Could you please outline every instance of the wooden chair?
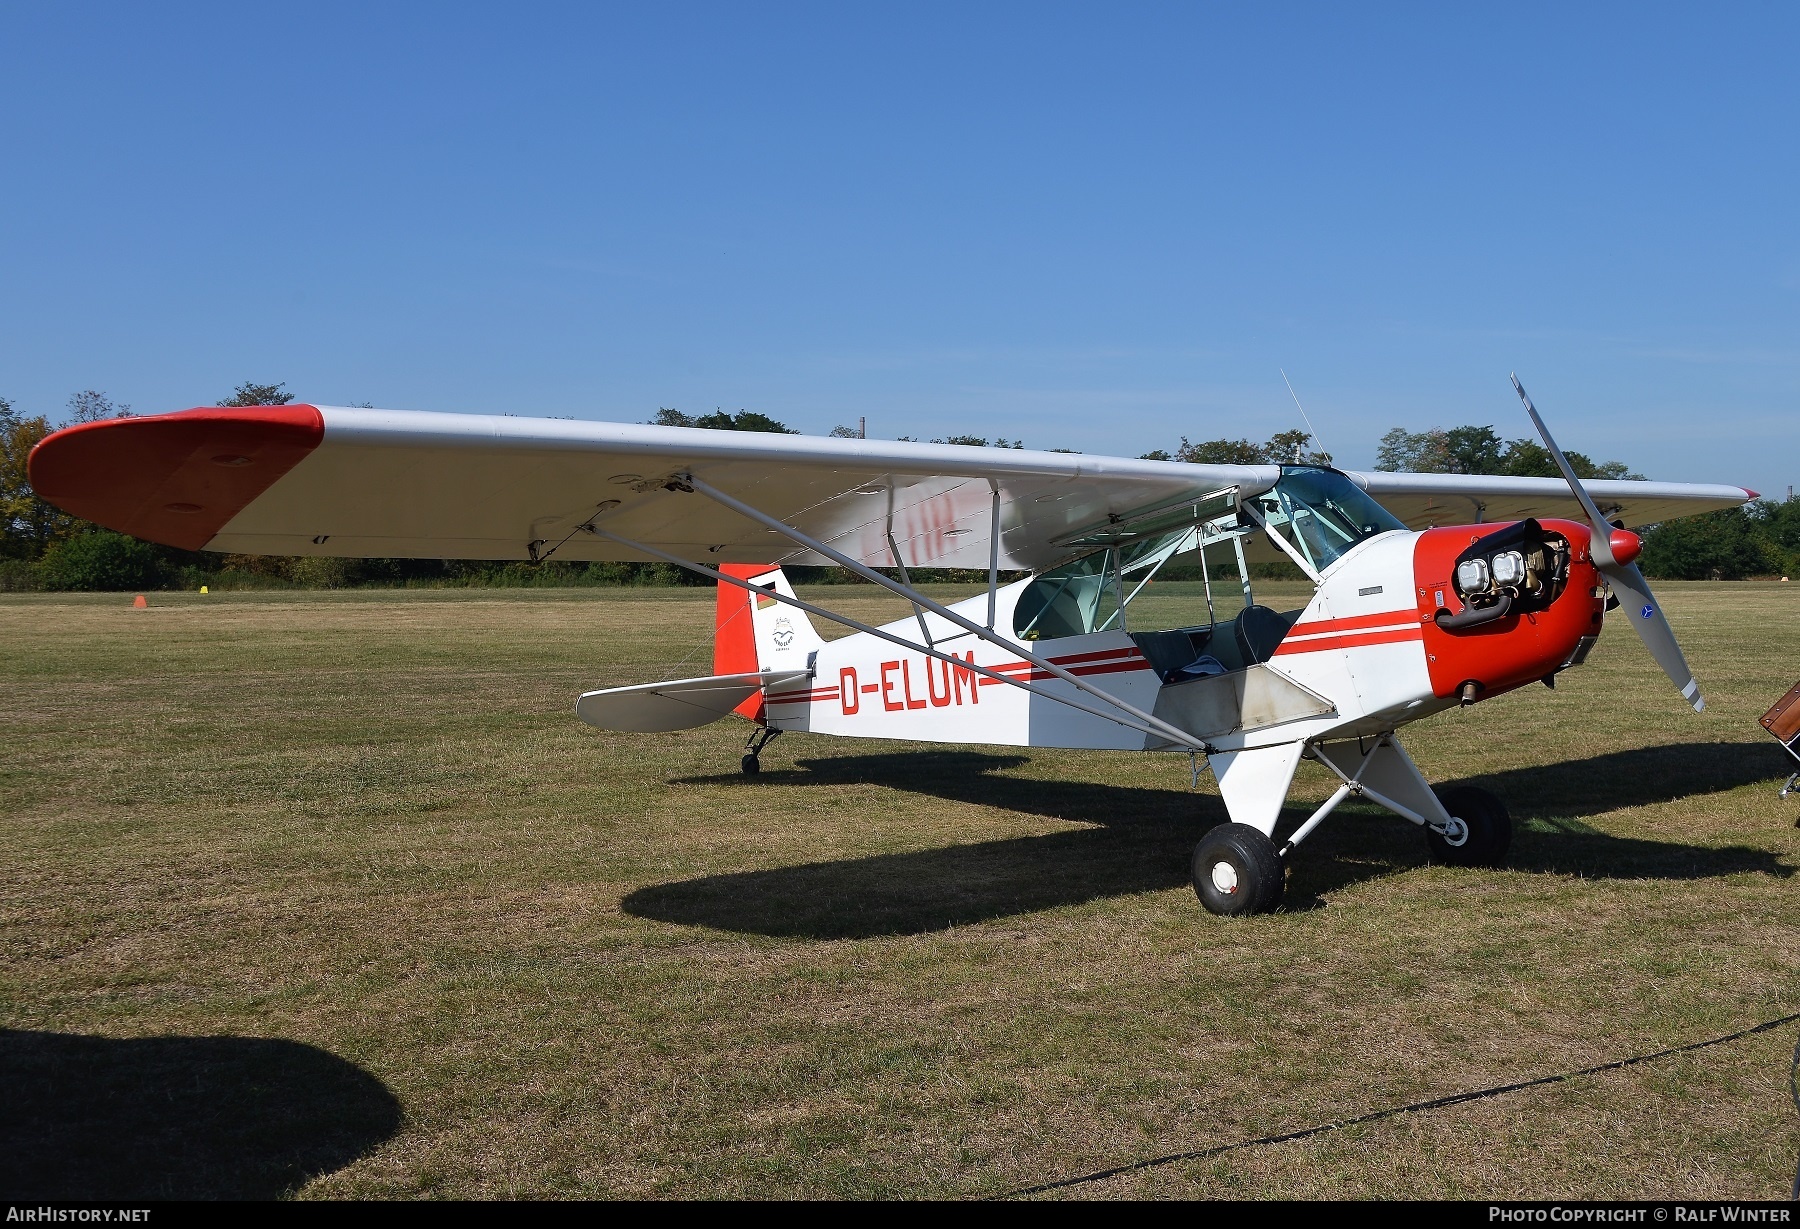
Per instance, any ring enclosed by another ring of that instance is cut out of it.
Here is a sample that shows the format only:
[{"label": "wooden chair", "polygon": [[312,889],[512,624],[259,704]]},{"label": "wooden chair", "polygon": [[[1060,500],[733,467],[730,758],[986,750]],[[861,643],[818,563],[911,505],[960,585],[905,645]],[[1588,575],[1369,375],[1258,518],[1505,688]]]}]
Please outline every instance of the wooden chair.
[{"label": "wooden chair", "polygon": [[[1796,760],[1800,762],[1800,683],[1798,683],[1760,719],[1760,724],[1773,735]],[[1790,775],[1780,794],[1783,799],[1796,789],[1796,783],[1800,781],[1800,771]]]}]

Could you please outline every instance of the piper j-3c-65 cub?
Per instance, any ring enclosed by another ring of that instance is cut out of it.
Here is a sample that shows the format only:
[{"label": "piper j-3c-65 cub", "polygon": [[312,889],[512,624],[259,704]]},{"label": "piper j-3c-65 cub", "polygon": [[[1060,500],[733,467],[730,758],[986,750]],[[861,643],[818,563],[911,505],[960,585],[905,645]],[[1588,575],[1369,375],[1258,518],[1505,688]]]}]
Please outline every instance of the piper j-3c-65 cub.
[{"label": "piper j-3c-65 cub", "polygon": [[[1635,564],[1640,538],[1625,528],[1741,504],[1756,495],[1739,487],[1577,479],[1520,387],[1519,394],[1566,480],[1347,472],[1317,466],[1218,466],[1065,454],[536,419],[302,406],[206,409],[72,426],[43,440],[30,459],[35,490],[72,514],[154,541],[191,549],[289,555],[669,561],[719,582],[714,675],[582,694],[575,711],[599,728],[649,732],[695,727],[736,712],[756,724],[742,767],[754,773],[762,747],[783,731],[926,741],[1179,752],[1207,758],[1232,821],[1207,831],[1193,854],[1193,886],[1206,909],[1233,915],[1275,908],[1282,896],[1285,860],[1348,796],[1366,797],[1421,827],[1435,857],[1457,864],[1498,865],[1508,850],[1511,823],[1500,799],[1473,787],[1434,792],[1395,738],[1402,725],[1554,676],[1584,661],[1614,604],[1696,710],[1703,700],[1660,608]],[[795,597],[780,564],[836,564],[907,599],[912,617],[871,627]],[[1208,583],[1187,627],[1151,630],[1133,618],[1133,600],[1165,563],[1234,564],[1230,586]],[[1280,613],[1255,601],[1246,564],[1288,558],[1316,587],[1304,609]],[[1301,758],[1313,757],[1341,781],[1334,793],[1278,845],[1276,823]],[[950,606],[934,602],[910,582],[911,567],[986,568],[987,592]],[[856,633],[826,643],[807,615],[838,621]],[[1000,570],[1025,570],[1029,578],[1001,586]]]}]

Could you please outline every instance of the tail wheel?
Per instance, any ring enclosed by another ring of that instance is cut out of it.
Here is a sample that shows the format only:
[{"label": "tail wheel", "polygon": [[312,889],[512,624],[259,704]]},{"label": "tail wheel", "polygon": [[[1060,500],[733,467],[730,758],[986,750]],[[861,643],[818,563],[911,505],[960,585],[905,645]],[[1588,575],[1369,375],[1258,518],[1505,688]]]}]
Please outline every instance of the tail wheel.
[{"label": "tail wheel", "polygon": [[779,729],[760,724],[750,736],[746,744],[746,753],[741,760],[741,769],[744,775],[753,776],[760,772],[760,752],[783,732]]},{"label": "tail wheel", "polygon": [[1491,792],[1471,786],[1459,786],[1435,792],[1454,821],[1445,833],[1427,827],[1426,836],[1433,861],[1449,865],[1495,867],[1502,865],[1510,845],[1513,830],[1510,817],[1502,801]]},{"label": "tail wheel", "polygon": [[1227,823],[1211,829],[1196,846],[1192,861],[1192,885],[1202,905],[1213,914],[1234,916],[1273,911],[1281,902],[1285,881],[1285,866],[1269,836],[1245,824]]}]

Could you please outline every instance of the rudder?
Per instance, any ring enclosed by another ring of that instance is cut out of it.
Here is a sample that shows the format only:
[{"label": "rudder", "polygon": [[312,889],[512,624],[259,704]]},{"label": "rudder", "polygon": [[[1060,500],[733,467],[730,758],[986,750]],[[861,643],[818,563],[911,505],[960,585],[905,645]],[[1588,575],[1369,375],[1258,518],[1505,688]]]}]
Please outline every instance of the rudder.
[{"label": "rudder", "polygon": [[[803,611],[779,602],[773,598],[720,581],[716,595],[714,674],[725,675],[776,669],[805,669],[809,655],[824,643]],[[726,564],[718,569],[725,574],[751,583],[754,587],[792,597],[794,592],[778,564]],[[763,694],[759,691],[732,710],[759,723],[764,719]]]}]

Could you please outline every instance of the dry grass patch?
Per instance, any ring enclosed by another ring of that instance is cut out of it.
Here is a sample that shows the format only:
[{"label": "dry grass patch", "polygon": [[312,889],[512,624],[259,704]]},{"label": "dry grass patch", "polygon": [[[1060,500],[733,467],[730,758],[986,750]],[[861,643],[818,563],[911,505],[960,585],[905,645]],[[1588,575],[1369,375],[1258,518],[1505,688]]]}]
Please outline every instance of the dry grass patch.
[{"label": "dry grass patch", "polygon": [[[1405,736],[1428,775],[1483,783],[1508,799],[1519,832],[1508,871],[1428,867],[1417,831],[1365,808],[1328,823],[1295,859],[1286,914],[1229,922],[1202,914],[1185,880],[1191,844],[1223,814],[1209,781],[1189,791],[1186,758],[782,738],[756,781],[737,775],[741,722],[663,737],[601,734],[569,714],[578,690],[710,669],[710,591],[170,595],[145,612],[111,596],[0,598],[0,778],[10,864],[0,894],[0,1072],[49,1106],[100,1106],[58,1138],[81,1165],[49,1170],[42,1148],[0,1165],[8,1193],[131,1191],[339,1195],[977,1195],[1720,1035],[1800,1007],[1796,808],[1773,797],[1783,763],[1754,720],[1800,673],[1800,628],[1792,586],[1690,584],[1665,595],[1710,704],[1693,718],[1623,627],[1565,681],[1431,720]],[[1800,1143],[1784,1088],[1789,1030],[1639,1068],[1074,1189],[1068,1195],[1780,1195]],[[74,1147],[179,1084],[194,1128],[151,1155]],[[903,613],[873,590],[834,588],[825,596],[871,621]],[[1177,621],[1198,602],[1190,587],[1160,584],[1146,600]],[[1309,767],[1291,817],[1330,787]]]}]

